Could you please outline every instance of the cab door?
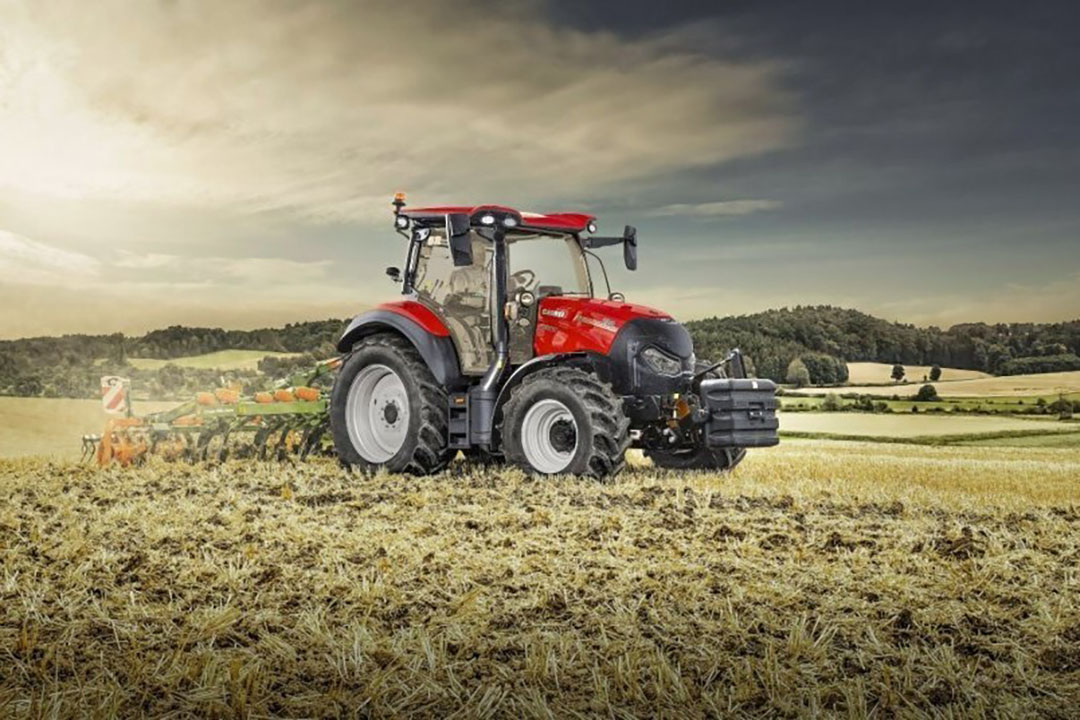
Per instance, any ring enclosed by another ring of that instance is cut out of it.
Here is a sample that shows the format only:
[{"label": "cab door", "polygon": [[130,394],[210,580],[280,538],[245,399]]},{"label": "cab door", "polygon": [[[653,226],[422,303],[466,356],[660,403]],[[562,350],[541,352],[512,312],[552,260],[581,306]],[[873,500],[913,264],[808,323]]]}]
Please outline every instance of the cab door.
[{"label": "cab door", "polygon": [[421,249],[414,286],[418,300],[440,317],[449,330],[459,358],[462,372],[467,375],[482,375],[494,359],[492,336],[491,266],[493,253],[488,243],[473,232],[472,236],[473,264],[466,266],[454,266],[446,237],[433,234]]}]

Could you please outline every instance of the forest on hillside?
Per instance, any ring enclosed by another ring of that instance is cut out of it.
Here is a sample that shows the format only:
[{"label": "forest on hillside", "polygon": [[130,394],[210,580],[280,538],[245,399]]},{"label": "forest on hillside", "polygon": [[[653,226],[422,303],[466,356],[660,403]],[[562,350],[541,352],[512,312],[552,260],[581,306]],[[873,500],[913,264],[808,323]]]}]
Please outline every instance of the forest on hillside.
[{"label": "forest on hillside", "polygon": [[[1080,320],[1060,323],[972,323],[956,325],[946,329],[890,322],[855,310],[824,306],[808,306],[772,310],[750,315],[711,318],[688,322],[699,358],[721,357],[730,347],[738,347],[751,358],[758,376],[782,381],[792,359],[818,354],[849,362],[860,361],[940,366],[984,371],[995,375],[1072,370],[1080,369]],[[813,365],[807,362],[813,383],[827,382],[825,378],[813,377]]]},{"label": "forest on hillside", "polygon": [[[815,385],[847,381],[846,362],[867,361],[952,367],[1001,374],[1019,374],[1080,369],[1080,320],[1061,323],[963,324],[944,329],[889,322],[855,310],[823,306],[777,309],[750,315],[711,318],[687,322],[699,358],[722,358],[733,346],[742,349],[756,375],[783,381],[789,364],[796,358],[803,360]],[[135,337],[121,335],[72,335],[0,341],[0,395],[66,397],[98,397],[100,376],[114,373],[132,377],[136,387],[168,398],[222,382],[223,373],[168,365],[160,370],[137,370],[127,360],[131,358],[173,359],[223,350],[258,350],[306,354],[286,365],[296,365],[333,356],[345,320],[328,319],[246,331],[174,326]],[[285,374],[289,368],[272,359],[263,364],[267,375]],[[234,372],[226,379],[244,384],[256,382],[257,373]]]}]

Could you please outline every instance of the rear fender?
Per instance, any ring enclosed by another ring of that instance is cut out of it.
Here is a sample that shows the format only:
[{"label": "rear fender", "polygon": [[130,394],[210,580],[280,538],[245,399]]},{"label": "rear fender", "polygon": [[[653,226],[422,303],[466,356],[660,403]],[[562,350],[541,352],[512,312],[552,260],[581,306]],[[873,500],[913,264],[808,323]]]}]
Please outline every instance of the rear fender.
[{"label": "rear fender", "polygon": [[370,335],[383,332],[394,332],[406,338],[417,350],[439,383],[448,388],[458,388],[465,384],[455,348],[449,334],[436,334],[412,318],[398,311],[383,309],[375,309],[360,315],[353,319],[339,340],[337,346],[338,352],[349,353],[358,341]]}]

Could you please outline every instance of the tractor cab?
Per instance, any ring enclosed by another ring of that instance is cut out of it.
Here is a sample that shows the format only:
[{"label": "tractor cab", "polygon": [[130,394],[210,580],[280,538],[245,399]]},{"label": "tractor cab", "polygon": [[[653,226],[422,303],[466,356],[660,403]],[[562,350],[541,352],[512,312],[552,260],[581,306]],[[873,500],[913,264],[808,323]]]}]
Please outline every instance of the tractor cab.
[{"label": "tractor cab", "polygon": [[[501,205],[406,207],[403,194],[393,201],[395,229],[409,241],[405,264],[386,271],[401,287],[403,299],[386,303],[352,320],[337,346],[347,356],[335,383],[330,422],[341,460],[347,464],[423,473],[441,469],[456,452],[508,460],[531,472],[612,475],[624,466],[626,448],[637,445],[660,466],[730,469],[741,460],[745,447],[777,444],[774,387],[768,380],[744,380],[738,350],[716,364],[698,360],[688,330],[663,311],[627,302],[621,293],[613,292],[597,248],[620,246],[627,269],[637,268],[637,233],[630,225],[618,236],[599,236],[595,216],[583,213],[527,213]],[[735,378],[723,378],[725,363]]]},{"label": "tractor cab", "polygon": [[417,301],[429,309],[444,322],[458,351],[462,370],[467,375],[482,375],[492,362],[494,351],[492,317],[498,315],[498,308],[511,315],[509,327],[510,362],[516,366],[534,357],[533,334],[539,303],[549,297],[593,298],[594,294],[592,269],[579,239],[569,233],[516,230],[505,232],[503,241],[505,248],[506,298],[501,304],[495,293],[495,244],[471,228],[465,241],[469,252],[454,253],[444,227],[439,226],[425,232],[415,256],[415,264],[401,281],[408,284]]},{"label": "tractor cab", "polygon": [[[501,206],[407,208],[396,206],[395,227],[410,239],[410,252],[404,272],[394,267],[387,272],[403,284],[403,293],[411,295],[445,323],[459,356],[464,375],[481,375],[490,367],[495,353],[492,319],[501,313],[509,315],[508,341],[512,366],[526,362],[536,355],[533,339],[540,308],[546,298],[594,299],[602,288],[602,298],[621,303],[622,293],[612,293],[603,261],[589,248],[624,242],[624,238],[604,238],[587,234],[597,232],[595,217],[580,213],[537,214],[520,212]],[[636,267],[636,232],[627,227],[632,250],[627,266]],[[505,292],[501,298],[497,291],[497,273],[505,273]],[[502,246],[501,267],[495,268],[496,245]],[[456,236],[452,221],[456,216],[460,232]]]}]

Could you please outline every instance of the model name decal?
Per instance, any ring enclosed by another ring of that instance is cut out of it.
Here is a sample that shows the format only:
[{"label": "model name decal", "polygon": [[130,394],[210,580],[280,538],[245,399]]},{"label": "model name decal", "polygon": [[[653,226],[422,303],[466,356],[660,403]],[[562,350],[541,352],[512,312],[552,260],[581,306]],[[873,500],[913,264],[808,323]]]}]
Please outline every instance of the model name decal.
[{"label": "model name decal", "polygon": [[615,322],[608,317],[595,318],[578,313],[574,321],[595,327],[611,332],[616,332],[617,326]]}]

